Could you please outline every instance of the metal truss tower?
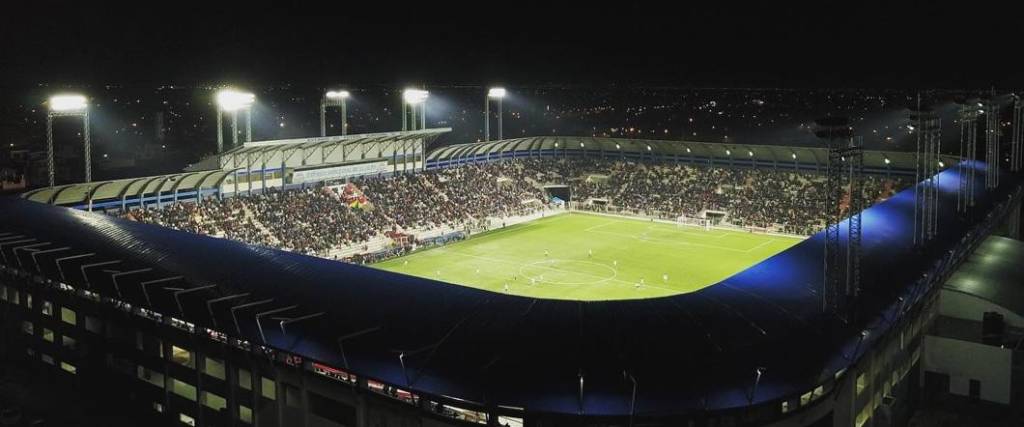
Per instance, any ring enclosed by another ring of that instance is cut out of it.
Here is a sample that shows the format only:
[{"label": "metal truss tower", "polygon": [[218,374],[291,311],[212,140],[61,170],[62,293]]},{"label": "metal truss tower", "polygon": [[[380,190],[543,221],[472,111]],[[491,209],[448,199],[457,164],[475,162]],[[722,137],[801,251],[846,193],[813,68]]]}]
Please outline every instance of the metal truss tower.
[{"label": "metal truss tower", "polygon": [[907,126],[916,134],[915,171],[916,175],[914,214],[913,242],[914,246],[926,244],[937,235],[938,203],[938,196],[941,143],[941,120],[929,107],[921,105],[920,96],[916,108],[912,109],[909,119],[912,124]]},{"label": "metal truss tower", "polygon": [[986,150],[986,188],[996,188],[999,184],[1000,152],[999,142],[1001,134],[999,115],[1000,117],[1000,107],[997,101],[991,96],[985,104],[986,124],[985,134]]},{"label": "metal truss tower", "polygon": [[1018,95],[1014,94],[1012,125],[1011,152],[1010,161],[1010,167],[1011,171],[1016,172],[1020,171],[1024,162],[1024,158],[1021,147],[1022,141],[1024,138],[1024,123],[1021,122],[1024,120],[1024,102]]},{"label": "metal truss tower", "polygon": [[967,212],[968,208],[974,205],[974,190],[975,170],[973,165],[977,155],[977,120],[981,111],[978,101],[961,101],[959,115],[960,131],[960,150],[958,167],[960,171],[958,175],[957,210],[961,214]]},{"label": "metal truss tower", "polygon": [[[863,149],[861,139],[854,136],[846,118],[838,117],[827,117],[817,121],[817,136],[826,142],[828,153],[826,176],[827,183],[824,199],[825,232],[824,271],[822,295],[822,312],[832,311],[846,321],[853,305],[861,290],[861,244],[862,228],[861,214],[865,205],[863,182]],[[845,239],[841,224],[849,213]]]}]

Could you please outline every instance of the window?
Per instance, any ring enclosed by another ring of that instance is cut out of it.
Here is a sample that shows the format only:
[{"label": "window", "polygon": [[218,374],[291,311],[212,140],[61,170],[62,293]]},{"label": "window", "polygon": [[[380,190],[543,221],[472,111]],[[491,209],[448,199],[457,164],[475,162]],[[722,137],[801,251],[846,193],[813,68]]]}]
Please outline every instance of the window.
[{"label": "window", "polygon": [[192,352],[186,349],[182,348],[172,345],[171,360],[176,363],[192,368],[195,368],[195,364]]},{"label": "window", "polygon": [[785,401],[781,402],[781,411],[784,415],[785,414],[789,412],[789,403],[788,401]]},{"label": "window", "polygon": [[859,396],[864,390],[867,386],[866,374],[861,373],[857,376],[856,385],[856,394]]},{"label": "window", "polygon": [[252,382],[251,375],[249,371],[244,369],[238,369],[238,386],[243,389],[248,390],[252,390]]},{"label": "window", "polygon": [[276,398],[276,383],[271,379],[265,377],[261,377],[261,395],[265,398],[273,400],[277,399]]},{"label": "window", "polygon": [[15,305],[19,305],[20,303],[20,296],[18,290],[11,290],[12,293],[10,298],[10,302]]},{"label": "window", "polygon": [[53,365],[55,364],[53,357],[47,354],[43,354],[42,353],[41,358],[44,362],[48,364]]},{"label": "window", "polygon": [[33,299],[31,294],[27,293],[26,292],[26,297],[25,302],[26,300],[26,306],[29,310],[33,308]]},{"label": "window", "polygon": [[137,374],[138,378],[162,389],[165,387],[164,377],[162,373],[151,370],[141,365],[137,367]]},{"label": "window", "polygon": [[51,343],[55,341],[55,335],[53,331],[47,328],[43,328],[43,335],[42,335],[44,340]]},{"label": "window", "polygon": [[204,391],[202,394],[202,404],[212,409],[217,410],[222,410],[226,408],[226,400],[222,397],[216,394],[210,392]]},{"label": "window", "polygon": [[76,340],[71,337],[67,336],[62,336],[62,345],[65,347],[71,348],[75,348],[76,344]]},{"label": "window", "polygon": [[524,427],[524,420],[518,417],[502,416],[498,416],[498,426],[517,427]]},{"label": "window", "polygon": [[801,407],[806,405],[810,403],[812,396],[812,392],[808,392],[803,394],[802,394],[800,398],[800,405]]},{"label": "window", "polygon": [[169,384],[171,392],[189,400],[196,401],[196,387],[186,382],[170,377],[170,382]]},{"label": "window", "polygon": [[44,315],[51,316],[53,315],[53,306],[51,302],[44,300],[42,304],[42,312]]},{"label": "window", "polygon": [[185,414],[181,413],[179,413],[179,421],[184,424],[188,426],[195,427],[196,423],[194,418]]},{"label": "window", "polygon": [[7,301],[8,299],[8,290],[6,286],[0,285],[0,300]]},{"label": "window", "polygon": [[248,424],[252,424],[252,412],[251,408],[243,405],[239,405],[238,410],[238,416],[239,420],[243,422]]},{"label": "window", "polygon": [[32,335],[34,334],[34,326],[32,322],[28,321],[22,321],[22,326],[21,328],[23,332],[27,334]]},{"label": "window", "polygon": [[71,325],[77,325],[77,317],[75,312],[65,307],[61,307],[61,319],[62,321]]},{"label": "window", "polygon": [[164,408],[162,403],[158,402],[153,402],[152,406],[155,412],[162,413],[164,412]]},{"label": "window", "polygon": [[76,374],[77,373],[77,369],[75,366],[65,362],[61,362],[60,365],[61,369],[72,374]]},{"label": "window", "polygon": [[206,357],[204,365],[204,373],[210,376],[221,380],[225,380],[225,367],[223,362],[219,360],[214,358]]}]

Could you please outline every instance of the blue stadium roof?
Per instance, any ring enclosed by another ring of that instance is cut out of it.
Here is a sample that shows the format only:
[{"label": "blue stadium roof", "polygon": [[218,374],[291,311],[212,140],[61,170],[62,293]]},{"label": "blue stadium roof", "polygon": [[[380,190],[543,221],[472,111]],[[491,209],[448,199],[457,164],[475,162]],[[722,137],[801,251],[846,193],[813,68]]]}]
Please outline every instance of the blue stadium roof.
[{"label": "blue stadium roof", "polygon": [[[0,203],[0,253],[28,267],[35,260],[41,273],[81,286],[205,326],[293,353],[421,393],[481,404],[520,407],[535,412],[604,415],[629,415],[632,386],[627,374],[638,381],[637,415],[663,415],[747,406],[756,367],[766,368],[753,402],[766,402],[807,392],[848,365],[862,330],[870,330],[864,346],[881,336],[897,306],[897,296],[909,297],[917,290],[913,285],[947,253],[962,242],[970,227],[982,221],[997,203],[1018,192],[1019,177],[1004,173],[1000,189],[984,190],[984,163],[973,163],[940,173],[939,237],[923,251],[911,248],[914,190],[906,190],[864,212],[863,294],[858,319],[848,324],[821,311],[823,233],[817,235],[715,285],[691,293],[651,299],[582,302],[538,299],[501,294],[147,225],[91,213],[10,198]],[[969,219],[955,216],[957,175],[970,166],[978,172],[977,205]],[[75,265],[121,261],[105,268],[60,269],[55,259],[68,253],[95,254],[77,260]],[[12,250],[4,241],[50,242],[37,249],[69,247],[36,257]],[[110,278],[112,270],[125,273],[115,281]],[[148,286],[174,281],[174,287]]]}]

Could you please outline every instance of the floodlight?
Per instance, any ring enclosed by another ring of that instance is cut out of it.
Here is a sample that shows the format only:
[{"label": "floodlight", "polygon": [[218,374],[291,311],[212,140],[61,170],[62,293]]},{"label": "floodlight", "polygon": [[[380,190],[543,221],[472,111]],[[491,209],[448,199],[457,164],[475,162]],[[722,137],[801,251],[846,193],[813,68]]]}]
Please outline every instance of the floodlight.
[{"label": "floodlight", "polygon": [[350,97],[350,93],[344,89],[339,91],[329,91],[325,93],[326,98],[331,99],[345,99]]},{"label": "floodlight", "polygon": [[752,157],[755,154],[751,151],[748,151],[748,156]]},{"label": "floodlight", "polygon": [[620,144],[616,143],[615,145],[616,149],[621,149]]},{"label": "floodlight", "polygon": [[581,148],[586,146],[584,144],[583,142],[582,142],[580,142],[579,145]]},{"label": "floodlight", "polygon": [[687,153],[691,153],[691,148],[687,147],[686,150]]},{"label": "floodlight", "polygon": [[652,147],[649,145],[646,146],[647,151],[651,151]]},{"label": "floodlight", "polygon": [[505,97],[506,93],[506,89],[499,87],[495,88],[493,88],[489,89],[488,93],[488,97],[492,98],[496,98],[499,99]]},{"label": "floodlight", "polygon": [[945,167],[945,166],[944,162],[940,161],[939,160],[938,165],[940,168]]},{"label": "floodlight", "polygon": [[727,156],[730,155],[731,155],[731,151],[727,149],[725,152]]},{"label": "floodlight", "polygon": [[884,162],[887,166],[888,165],[891,163],[891,160],[888,158],[884,158]]},{"label": "floodlight", "polygon": [[220,109],[224,111],[233,111],[246,108],[252,105],[255,100],[255,94],[240,92],[230,89],[225,89],[218,92],[216,96],[216,101]]},{"label": "floodlight", "polygon": [[425,102],[429,95],[429,91],[423,90],[410,88],[403,91],[403,98],[406,103],[411,104],[417,104]]},{"label": "floodlight", "polygon": [[791,155],[794,160],[798,158],[797,157],[796,153],[792,153]]},{"label": "floodlight", "polygon": [[68,94],[69,95],[56,95],[50,98],[49,102],[49,106],[52,111],[61,112],[67,112],[84,111],[87,107],[87,101],[85,96]]}]

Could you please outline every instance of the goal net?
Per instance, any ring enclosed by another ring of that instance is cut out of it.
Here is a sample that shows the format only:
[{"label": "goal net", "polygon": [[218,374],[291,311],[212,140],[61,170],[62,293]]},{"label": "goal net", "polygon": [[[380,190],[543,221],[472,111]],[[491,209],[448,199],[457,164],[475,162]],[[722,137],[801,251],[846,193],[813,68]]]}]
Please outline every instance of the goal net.
[{"label": "goal net", "polygon": [[678,228],[698,228],[706,230],[711,230],[711,220],[705,218],[693,217],[689,217],[682,215],[677,217],[675,222]]}]

